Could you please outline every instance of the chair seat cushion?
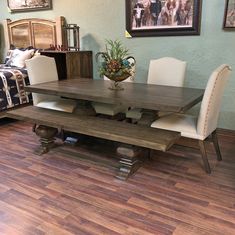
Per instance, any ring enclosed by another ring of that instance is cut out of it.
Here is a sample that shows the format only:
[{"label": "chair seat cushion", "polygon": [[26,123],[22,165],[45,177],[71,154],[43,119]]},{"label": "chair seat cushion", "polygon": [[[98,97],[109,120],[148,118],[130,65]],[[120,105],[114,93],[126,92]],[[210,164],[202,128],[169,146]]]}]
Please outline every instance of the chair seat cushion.
[{"label": "chair seat cushion", "polygon": [[60,98],[62,99],[48,100],[40,101],[36,106],[38,107],[50,109],[60,111],[69,113],[73,113],[74,109],[75,109],[77,104],[76,101],[67,99],[64,99]]},{"label": "chair seat cushion", "polygon": [[125,106],[121,105],[111,104],[96,102],[92,102],[92,105],[95,110],[96,113],[103,114],[111,116],[113,116],[119,113],[125,113],[127,109]]},{"label": "chair seat cushion", "polygon": [[139,120],[142,116],[142,109],[140,108],[133,108],[129,110],[126,112],[126,117],[128,118],[135,119]]},{"label": "chair seat cushion", "polygon": [[170,130],[174,131],[181,132],[181,136],[195,139],[199,139],[203,140],[205,138],[197,133],[197,118],[194,116],[183,114],[170,114],[168,115],[158,119],[151,124],[151,127],[156,128]]}]

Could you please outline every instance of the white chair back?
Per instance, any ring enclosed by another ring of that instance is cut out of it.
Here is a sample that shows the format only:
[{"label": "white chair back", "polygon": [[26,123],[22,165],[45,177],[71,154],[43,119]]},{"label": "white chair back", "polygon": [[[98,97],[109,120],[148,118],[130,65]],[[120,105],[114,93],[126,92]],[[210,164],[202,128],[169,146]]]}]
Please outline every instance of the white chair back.
[{"label": "white chair back", "polygon": [[169,57],[165,57],[155,60],[151,60],[149,66],[148,77],[147,84],[164,85],[182,87],[184,83],[187,63],[184,61],[179,60],[175,58]]},{"label": "white chair back", "polygon": [[231,72],[231,68],[227,65],[223,64],[213,71],[208,81],[203,98],[201,105],[200,112],[198,117],[197,126],[197,133],[205,138],[211,134],[217,127],[217,125],[222,98],[225,86],[228,80],[229,76]]},{"label": "white chair back", "polygon": [[[58,80],[57,68],[56,67],[55,59],[50,57],[39,55],[25,61],[29,79],[31,85],[33,85],[46,82],[54,81]],[[53,100],[56,98],[48,95],[32,93],[33,99],[33,104],[36,105],[43,100]]]}]

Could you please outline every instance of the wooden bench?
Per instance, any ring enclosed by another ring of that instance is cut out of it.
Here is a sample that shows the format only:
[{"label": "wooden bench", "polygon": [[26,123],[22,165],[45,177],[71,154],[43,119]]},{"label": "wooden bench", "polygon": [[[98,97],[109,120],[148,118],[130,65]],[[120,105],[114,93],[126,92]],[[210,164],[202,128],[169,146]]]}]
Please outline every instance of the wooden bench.
[{"label": "wooden bench", "polygon": [[54,136],[57,132],[57,128],[72,132],[119,142],[125,144],[124,146],[120,146],[117,150],[118,154],[121,156],[120,161],[120,170],[117,177],[121,179],[125,179],[136,171],[141,164],[140,150],[137,146],[149,149],[167,151],[175,142],[180,137],[180,133],[168,131],[152,128],[148,126],[136,125],[129,123],[113,120],[95,117],[93,116],[79,115],[40,108],[33,106],[30,106],[7,112],[7,116],[16,119],[27,121],[41,125],[36,129],[36,133],[41,137],[41,144],[44,149],[49,150],[49,146],[52,144]]}]

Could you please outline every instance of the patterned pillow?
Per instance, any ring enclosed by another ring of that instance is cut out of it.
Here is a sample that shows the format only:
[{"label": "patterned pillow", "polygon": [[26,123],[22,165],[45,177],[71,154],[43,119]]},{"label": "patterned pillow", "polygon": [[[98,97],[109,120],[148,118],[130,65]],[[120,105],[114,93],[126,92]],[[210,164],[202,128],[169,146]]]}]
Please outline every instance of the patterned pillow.
[{"label": "patterned pillow", "polygon": [[16,51],[16,49],[19,50],[24,51],[33,49],[35,53],[38,52],[42,51],[41,50],[41,49],[34,48],[33,46],[29,46],[25,48],[17,48],[15,45],[11,44],[10,45],[10,49],[7,53],[4,63],[5,64],[7,65],[5,66],[11,66],[10,63],[11,65],[11,61],[8,62],[9,58],[10,60],[12,56],[15,49]]},{"label": "patterned pillow", "polygon": [[18,49],[14,49],[12,53],[10,58],[8,60],[6,64],[8,66],[13,66],[22,68],[25,67],[25,60],[29,59],[33,56],[34,52],[34,49],[27,50],[23,51]]},{"label": "patterned pillow", "polygon": [[8,64],[7,63],[11,57],[13,52],[13,50],[9,50],[7,53],[4,63],[4,64]]}]

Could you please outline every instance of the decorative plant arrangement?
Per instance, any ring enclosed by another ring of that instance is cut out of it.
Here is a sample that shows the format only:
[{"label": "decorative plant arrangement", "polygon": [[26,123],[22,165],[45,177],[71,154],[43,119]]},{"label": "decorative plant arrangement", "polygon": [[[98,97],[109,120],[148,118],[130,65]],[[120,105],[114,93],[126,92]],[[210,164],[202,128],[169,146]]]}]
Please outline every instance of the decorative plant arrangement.
[{"label": "decorative plant arrangement", "polygon": [[116,40],[115,41],[111,40],[106,40],[105,51],[106,52],[98,52],[96,55],[96,61],[101,63],[100,64],[99,69],[99,73],[101,77],[105,76],[106,77],[113,81],[114,81],[114,83],[112,87],[109,88],[114,89],[123,89],[119,87],[119,82],[120,82],[128,78],[134,79],[135,69],[135,61],[134,57],[130,56],[129,55],[129,50],[124,47],[120,41]]}]

